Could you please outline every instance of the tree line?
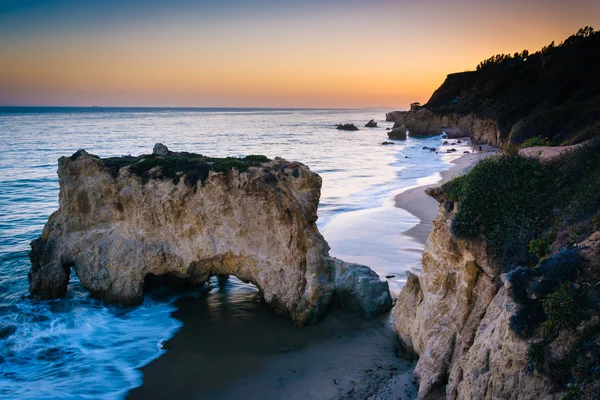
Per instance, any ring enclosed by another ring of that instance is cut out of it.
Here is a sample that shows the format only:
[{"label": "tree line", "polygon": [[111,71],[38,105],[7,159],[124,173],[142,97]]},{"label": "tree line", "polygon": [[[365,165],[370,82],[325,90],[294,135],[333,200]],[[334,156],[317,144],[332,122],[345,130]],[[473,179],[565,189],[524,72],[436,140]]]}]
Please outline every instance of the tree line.
[{"label": "tree line", "polygon": [[[476,68],[477,71],[492,67],[504,66],[527,60],[530,55],[528,50],[525,49],[521,52],[515,52],[513,55],[509,54],[500,54],[494,55],[478,64]],[[573,35],[572,35],[563,42],[556,46],[553,40],[549,45],[543,47],[540,51],[532,54],[535,55],[548,55],[554,51],[555,49],[576,44],[581,42],[600,32],[595,30],[590,25],[585,27],[581,28]]]}]

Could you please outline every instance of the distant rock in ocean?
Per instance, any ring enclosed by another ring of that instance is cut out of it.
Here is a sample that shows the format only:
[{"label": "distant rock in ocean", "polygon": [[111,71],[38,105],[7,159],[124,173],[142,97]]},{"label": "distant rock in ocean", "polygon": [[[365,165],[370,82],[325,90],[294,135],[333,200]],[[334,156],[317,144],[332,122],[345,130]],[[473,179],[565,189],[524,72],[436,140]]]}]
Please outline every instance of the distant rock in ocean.
[{"label": "distant rock in ocean", "polygon": [[319,232],[316,223],[322,178],[303,164],[278,158],[271,160],[263,156],[249,156],[242,158],[212,158],[193,153],[171,151],[164,145],[156,144],[152,155],[101,158],[80,150],[71,156],[59,158],[60,208],[50,216],[41,236],[31,243],[30,293],[42,298],[58,298],[66,293],[71,267],[75,269],[82,285],[98,298],[127,305],[136,305],[142,302],[146,283],[163,280],[177,287],[200,287],[212,276],[233,275],[258,287],[262,298],[279,313],[291,316],[297,324],[313,323],[324,315],[336,291],[345,304],[371,318],[390,308],[392,304],[387,282],[383,282],[367,267],[348,264],[338,265],[341,261],[330,258],[327,243]]},{"label": "distant rock in ocean", "polygon": [[338,124],[336,127],[336,129],[340,130],[351,131],[356,131],[360,130],[353,124],[351,123],[348,123],[344,124]]},{"label": "distant rock in ocean", "polygon": [[403,140],[407,138],[407,133],[405,128],[401,127],[399,128],[394,128],[386,134],[388,134],[389,139]]},{"label": "distant rock in ocean", "polygon": [[376,128],[377,126],[377,122],[375,122],[372,118],[365,126],[365,127],[372,128]]}]

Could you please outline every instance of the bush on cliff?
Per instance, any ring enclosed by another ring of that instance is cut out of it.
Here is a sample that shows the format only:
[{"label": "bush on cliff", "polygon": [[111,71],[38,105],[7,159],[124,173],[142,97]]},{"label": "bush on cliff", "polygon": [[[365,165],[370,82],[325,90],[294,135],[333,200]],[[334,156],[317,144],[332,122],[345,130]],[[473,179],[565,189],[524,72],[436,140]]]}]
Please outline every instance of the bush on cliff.
[{"label": "bush on cliff", "polygon": [[596,225],[594,217],[600,209],[600,139],[596,139],[578,149],[568,152],[561,158],[549,164],[542,164],[537,160],[523,157],[512,153],[487,159],[479,163],[470,172],[447,183],[443,188],[447,199],[458,203],[458,209],[452,224],[452,231],[457,237],[484,240],[492,256],[502,263],[508,272],[517,266],[535,266],[538,260],[547,256],[553,247],[563,247],[574,244],[590,234]]},{"label": "bush on cliff", "polygon": [[529,242],[539,236],[540,227],[544,228],[549,221],[552,210],[548,203],[547,189],[551,186],[551,177],[539,161],[512,155],[506,155],[481,161],[470,173],[450,182],[448,186],[449,197],[459,203],[458,211],[452,224],[452,231],[457,237],[476,238],[482,233],[493,255],[509,263],[511,268],[520,264],[530,265],[534,261],[528,247]]},{"label": "bush on cliff", "polygon": [[[198,181],[204,182],[208,176],[211,170],[217,172],[226,172],[232,169],[236,169],[241,172],[247,171],[250,166],[258,166],[271,160],[263,155],[249,155],[243,158],[229,157],[222,158],[212,157],[206,157],[198,153],[180,152],[167,155],[142,155],[138,157],[127,156],[106,158],[102,159],[103,165],[113,177],[117,177],[121,168],[128,167],[130,172],[140,177],[143,185],[147,183],[151,178],[164,179],[171,179],[175,185],[182,179],[187,186],[195,186]],[[150,173],[155,167],[159,167],[155,173]]]},{"label": "bush on cliff", "polygon": [[541,326],[543,336],[547,337],[556,334],[559,330],[564,329],[574,330],[583,318],[583,314],[581,310],[581,305],[576,299],[570,282],[566,282],[555,292],[547,296],[542,302],[547,319]]}]

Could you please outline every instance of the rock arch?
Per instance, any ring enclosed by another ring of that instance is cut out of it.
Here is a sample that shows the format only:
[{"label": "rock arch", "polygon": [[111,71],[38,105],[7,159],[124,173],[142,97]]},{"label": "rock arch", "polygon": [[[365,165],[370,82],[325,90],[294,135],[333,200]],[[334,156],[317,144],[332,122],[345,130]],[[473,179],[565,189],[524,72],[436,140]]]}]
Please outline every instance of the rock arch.
[{"label": "rock arch", "polygon": [[[73,265],[82,284],[97,297],[122,304],[137,304],[143,300],[145,277],[149,274],[157,275],[171,274],[195,284],[201,284],[214,275],[229,274],[258,287],[264,300],[281,313],[289,315],[299,324],[312,323],[323,315],[332,299],[335,287],[335,260],[328,256],[329,247],[315,225],[322,178],[302,164],[281,159],[252,161],[217,160],[189,153],[173,153],[166,150],[159,155],[103,159],[81,150],[72,156],[60,158],[58,172],[60,185],[59,210],[51,215],[41,236],[32,243],[30,279],[30,292],[42,298],[60,297],[65,293],[69,277],[68,267]],[[371,317],[392,305],[386,283],[381,281],[369,269],[364,280],[384,296],[373,296],[381,305],[374,313],[369,309],[365,313]],[[217,164],[234,166],[217,172]]]}]

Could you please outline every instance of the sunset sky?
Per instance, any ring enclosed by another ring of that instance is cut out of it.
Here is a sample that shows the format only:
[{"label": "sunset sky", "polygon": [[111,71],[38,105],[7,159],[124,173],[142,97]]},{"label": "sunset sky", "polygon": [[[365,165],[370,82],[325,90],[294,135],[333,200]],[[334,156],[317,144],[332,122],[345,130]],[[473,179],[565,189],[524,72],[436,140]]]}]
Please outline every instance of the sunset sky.
[{"label": "sunset sky", "polygon": [[600,0],[413,0],[307,0],[303,1],[269,0],[242,1],[238,0],[205,1],[111,0],[0,0],[0,105],[264,107],[406,107],[411,100],[425,102],[448,73],[474,69],[478,62],[494,54],[539,49],[553,40],[559,42],[585,25],[600,26]]}]

